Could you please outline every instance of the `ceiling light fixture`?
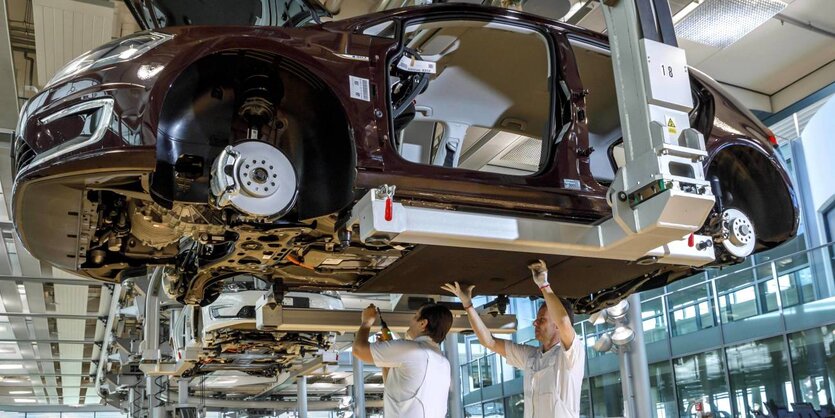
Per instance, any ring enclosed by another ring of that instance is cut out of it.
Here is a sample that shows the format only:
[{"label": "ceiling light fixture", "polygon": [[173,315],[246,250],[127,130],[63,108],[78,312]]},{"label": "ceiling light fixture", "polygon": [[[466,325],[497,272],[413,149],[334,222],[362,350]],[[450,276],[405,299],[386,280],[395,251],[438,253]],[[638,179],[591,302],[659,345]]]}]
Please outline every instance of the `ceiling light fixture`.
[{"label": "ceiling light fixture", "polygon": [[579,2],[573,4],[569,9],[567,13],[561,18],[559,20],[564,22],[569,20],[570,19],[587,4],[586,3],[585,1],[577,1]]},{"label": "ceiling light fixture", "polygon": [[691,11],[681,18],[675,26],[676,34],[680,37],[699,43],[719,48],[724,48],[736,42],[783,10],[788,5],[780,0],[704,0]]},{"label": "ceiling light fixture", "polygon": [[23,394],[29,394],[32,392],[28,390],[19,390],[17,391],[11,391],[8,393],[14,395]]},{"label": "ceiling light fixture", "polygon": [[672,20],[674,24],[676,24],[698,7],[704,0],[695,0],[689,3],[678,12],[672,16]]},{"label": "ceiling light fixture", "polygon": [[36,399],[28,398],[14,398],[14,402],[17,403],[37,403],[37,401]]},{"label": "ceiling light fixture", "polygon": [[13,370],[22,369],[23,367],[22,365],[16,364],[0,364],[0,370]]}]

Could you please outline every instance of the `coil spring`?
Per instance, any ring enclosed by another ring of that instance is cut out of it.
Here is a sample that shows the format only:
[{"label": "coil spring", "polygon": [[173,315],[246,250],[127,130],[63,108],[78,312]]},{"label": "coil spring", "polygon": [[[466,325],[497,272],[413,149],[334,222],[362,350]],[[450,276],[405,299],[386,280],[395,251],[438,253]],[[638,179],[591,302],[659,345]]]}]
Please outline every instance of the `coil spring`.
[{"label": "coil spring", "polygon": [[142,404],[144,396],[143,397],[141,393],[142,385],[138,383],[131,389],[136,392],[133,402],[131,405],[131,411],[130,418],[138,418],[139,414],[142,409]]},{"label": "coil spring", "polygon": [[163,376],[158,376],[154,381],[158,389],[156,393],[153,394],[153,398],[158,402],[157,405],[153,405],[150,407],[154,407],[158,405],[167,405],[166,399],[162,398],[162,394],[167,393],[169,385],[168,379]]}]

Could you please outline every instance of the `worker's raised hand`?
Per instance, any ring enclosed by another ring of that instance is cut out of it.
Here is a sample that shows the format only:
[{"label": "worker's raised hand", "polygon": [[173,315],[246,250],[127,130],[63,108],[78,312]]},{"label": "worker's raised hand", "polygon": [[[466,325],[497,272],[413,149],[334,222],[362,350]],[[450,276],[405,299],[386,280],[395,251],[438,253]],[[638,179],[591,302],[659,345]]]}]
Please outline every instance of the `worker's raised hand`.
[{"label": "worker's raised hand", "polygon": [[466,289],[461,287],[457,281],[453,283],[448,283],[444,284],[441,288],[453,294],[458,297],[462,304],[466,307],[472,305],[472,291],[476,285],[471,285],[466,287]]},{"label": "worker's raised hand", "polygon": [[528,267],[531,271],[533,279],[537,286],[541,288],[547,287],[549,285],[548,280],[548,269],[546,264],[542,259],[535,261],[528,264]]},{"label": "worker's raised hand", "polygon": [[370,304],[369,306],[362,311],[361,318],[362,325],[370,327],[374,324],[376,320],[378,315],[376,306],[374,304]]}]

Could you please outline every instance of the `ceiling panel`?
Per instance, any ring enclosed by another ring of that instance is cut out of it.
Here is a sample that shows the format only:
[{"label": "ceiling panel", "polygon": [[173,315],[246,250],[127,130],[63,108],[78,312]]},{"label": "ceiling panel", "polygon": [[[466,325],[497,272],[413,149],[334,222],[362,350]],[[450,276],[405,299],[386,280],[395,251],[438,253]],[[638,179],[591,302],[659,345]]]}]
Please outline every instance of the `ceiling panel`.
[{"label": "ceiling panel", "polygon": [[[785,24],[773,19],[734,44],[722,50],[718,50],[689,42],[681,42],[687,49],[689,63],[720,81],[771,95],[823,65],[835,59],[835,39],[789,24]],[[713,51],[704,58],[706,48]]]}]

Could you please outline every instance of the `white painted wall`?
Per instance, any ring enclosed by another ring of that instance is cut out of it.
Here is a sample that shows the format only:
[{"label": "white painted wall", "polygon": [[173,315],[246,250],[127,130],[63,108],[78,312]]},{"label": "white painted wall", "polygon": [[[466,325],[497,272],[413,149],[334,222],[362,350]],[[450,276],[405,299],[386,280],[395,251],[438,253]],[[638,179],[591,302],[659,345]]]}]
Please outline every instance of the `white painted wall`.
[{"label": "white painted wall", "polygon": [[825,209],[835,194],[835,166],[832,162],[835,155],[835,148],[833,148],[833,139],[835,139],[835,99],[830,99],[810,120],[806,127],[802,132],[801,139],[809,184],[809,191],[814,211],[819,212]]}]

